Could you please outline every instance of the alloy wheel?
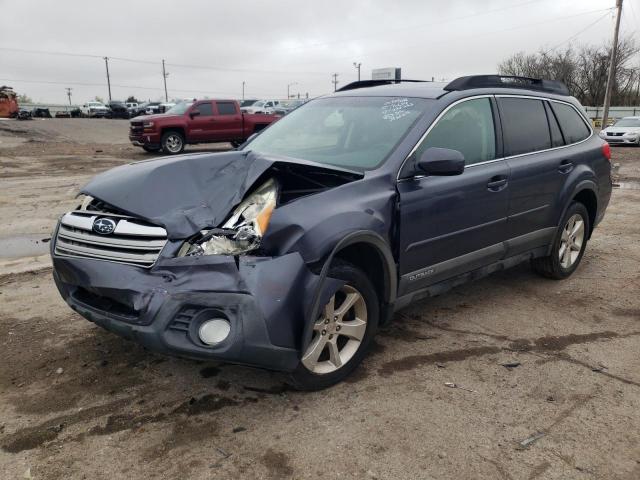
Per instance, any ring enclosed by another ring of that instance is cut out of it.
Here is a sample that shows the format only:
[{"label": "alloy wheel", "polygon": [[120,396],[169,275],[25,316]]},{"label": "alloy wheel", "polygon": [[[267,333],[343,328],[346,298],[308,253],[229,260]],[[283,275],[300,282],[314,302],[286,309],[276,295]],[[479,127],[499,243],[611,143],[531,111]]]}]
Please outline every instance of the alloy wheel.
[{"label": "alloy wheel", "polygon": [[165,147],[172,153],[176,153],[180,151],[182,147],[182,139],[180,136],[176,135],[171,135],[166,138],[165,145]]},{"label": "alloy wheel", "polygon": [[563,229],[558,253],[560,264],[564,269],[568,269],[575,263],[579,256],[584,242],[585,234],[585,223],[581,215],[574,213],[568,220]]},{"label": "alloy wheel", "polygon": [[367,308],[364,298],[360,292],[350,285],[344,285],[326,304],[320,317],[313,326],[313,337],[302,359],[302,364],[310,371],[317,374],[326,374],[334,372],[346,364],[357,352],[364,338],[367,327]]}]

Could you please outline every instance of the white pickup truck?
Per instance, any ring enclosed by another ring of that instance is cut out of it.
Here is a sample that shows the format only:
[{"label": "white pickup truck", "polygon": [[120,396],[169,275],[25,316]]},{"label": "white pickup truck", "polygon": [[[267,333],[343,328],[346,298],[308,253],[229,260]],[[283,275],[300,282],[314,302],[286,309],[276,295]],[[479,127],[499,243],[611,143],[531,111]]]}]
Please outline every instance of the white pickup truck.
[{"label": "white pickup truck", "polygon": [[104,117],[108,114],[108,109],[103,103],[96,101],[90,101],[86,103],[81,107],[82,116],[87,117]]}]

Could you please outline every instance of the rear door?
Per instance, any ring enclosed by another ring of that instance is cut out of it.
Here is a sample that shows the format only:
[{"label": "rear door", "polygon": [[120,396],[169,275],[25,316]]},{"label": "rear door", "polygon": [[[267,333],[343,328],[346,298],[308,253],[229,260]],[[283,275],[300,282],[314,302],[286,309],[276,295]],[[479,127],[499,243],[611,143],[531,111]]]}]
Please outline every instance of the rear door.
[{"label": "rear door", "polygon": [[243,125],[242,116],[235,102],[231,101],[216,101],[216,106],[217,114],[215,118],[216,128],[215,135],[216,141],[228,141],[241,140],[243,135],[242,126]]},{"label": "rear door", "polygon": [[[188,140],[191,142],[210,142],[215,141],[215,134],[216,124],[213,106],[213,102],[209,101],[203,101],[195,104],[191,107],[190,112],[191,117],[189,121],[189,127]],[[195,116],[192,114],[198,112]]]},{"label": "rear door", "polygon": [[511,172],[508,227],[509,237],[509,256],[546,245],[550,242],[554,233],[561,187],[573,166],[563,153],[566,149],[557,149],[565,144],[556,118],[547,101],[541,98],[510,96],[496,96],[503,127],[504,149]]},{"label": "rear door", "polygon": [[416,171],[411,175],[405,174],[398,182],[400,201],[400,278],[399,296],[496,261],[503,256],[507,216],[509,181],[509,166],[501,157],[497,111],[493,99],[486,96],[461,101],[451,106],[441,114],[406,162],[414,162],[428,147],[438,147],[458,150],[464,154],[466,165],[464,173],[454,176],[425,176]]}]

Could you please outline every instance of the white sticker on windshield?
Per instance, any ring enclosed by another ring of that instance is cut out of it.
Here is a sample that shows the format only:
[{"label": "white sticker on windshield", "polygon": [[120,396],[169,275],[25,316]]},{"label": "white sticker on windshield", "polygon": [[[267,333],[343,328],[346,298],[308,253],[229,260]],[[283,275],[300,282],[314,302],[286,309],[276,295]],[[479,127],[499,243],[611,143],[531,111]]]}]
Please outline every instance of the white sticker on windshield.
[{"label": "white sticker on windshield", "polygon": [[410,114],[410,108],[414,106],[414,104],[410,102],[408,98],[398,98],[386,102],[381,106],[382,119],[392,122],[400,119],[405,116]]}]

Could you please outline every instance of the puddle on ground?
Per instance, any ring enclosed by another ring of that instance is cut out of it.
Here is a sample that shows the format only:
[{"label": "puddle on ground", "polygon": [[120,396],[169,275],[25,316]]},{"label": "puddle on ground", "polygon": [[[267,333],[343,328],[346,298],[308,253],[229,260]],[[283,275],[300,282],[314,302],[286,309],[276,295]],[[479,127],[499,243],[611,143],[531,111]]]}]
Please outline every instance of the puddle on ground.
[{"label": "puddle on ground", "polygon": [[640,190],[640,182],[618,182],[614,184],[614,187],[622,189],[625,189]]},{"label": "puddle on ground", "polygon": [[16,258],[34,256],[45,254],[49,251],[50,237],[46,234],[27,234],[7,237],[0,237],[0,258]]}]

